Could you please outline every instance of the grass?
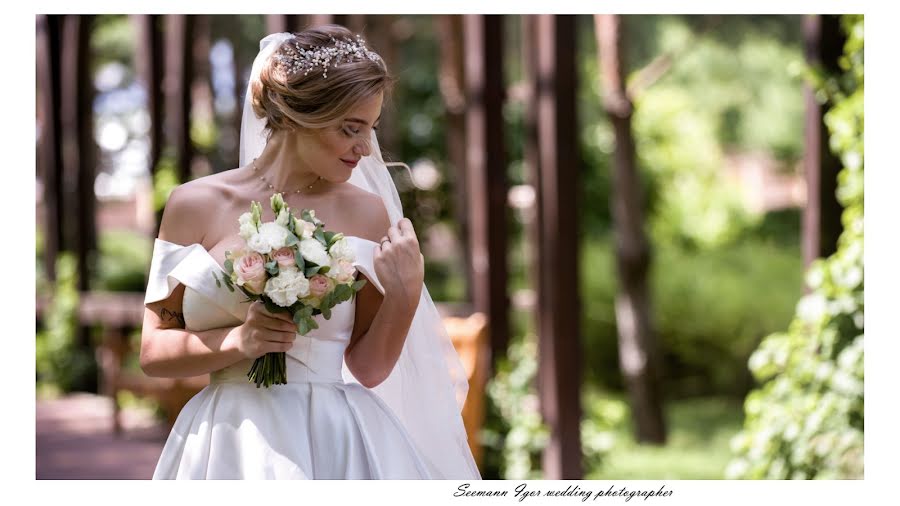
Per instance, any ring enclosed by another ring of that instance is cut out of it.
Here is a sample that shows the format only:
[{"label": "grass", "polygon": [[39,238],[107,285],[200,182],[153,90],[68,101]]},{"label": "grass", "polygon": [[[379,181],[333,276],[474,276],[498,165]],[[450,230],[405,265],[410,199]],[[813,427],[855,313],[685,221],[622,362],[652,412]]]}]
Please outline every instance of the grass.
[{"label": "grass", "polygon": [[713,398],[698,398],[670,402],[666,408],[666,421],[668,425],[668,440],[666,446],[640,445],[634,441],[630,423],[618,430],[615,447],[609,453],[602,467],[588,472],[585,479],[617,480],[658,479],[686,479],[691,480],[724,479],[724,471],[731,457],[729,441],[742,427],[744,417],[742,403],[733,399]]}]

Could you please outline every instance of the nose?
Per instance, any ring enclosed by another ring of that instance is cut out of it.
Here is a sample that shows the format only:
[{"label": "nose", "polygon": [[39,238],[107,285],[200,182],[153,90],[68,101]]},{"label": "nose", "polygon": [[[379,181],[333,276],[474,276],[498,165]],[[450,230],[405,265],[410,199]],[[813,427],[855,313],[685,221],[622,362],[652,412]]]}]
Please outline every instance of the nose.
[{"label": "nose", "polygon": [[371,151],[370,144],[368,139],[363,139],[354,145],[353,151],[356,155],[360,157],[364,157],[369,155]]}]

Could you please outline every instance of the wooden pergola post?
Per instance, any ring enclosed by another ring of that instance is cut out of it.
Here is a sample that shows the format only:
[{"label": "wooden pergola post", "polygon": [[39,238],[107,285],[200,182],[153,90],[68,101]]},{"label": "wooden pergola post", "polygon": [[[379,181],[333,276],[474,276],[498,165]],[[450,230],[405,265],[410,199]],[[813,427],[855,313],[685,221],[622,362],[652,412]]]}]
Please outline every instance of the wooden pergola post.
[{"label": "wooden pergola post", "polygon": [[64,220],[64,208],[62,204],[62,193],[63,169],[61,148],[62,126],[60,114],[61,106],[61,31],[62,17],[58,15],[38,15],[37,20],[37,71],[39,83],[39,117],[40,131],[38,159],[39,173],[43,184],[44,232],[43,262],[47,279],[52,282],[56,279],[56,261],[59,251],[64,248],[63,226]]},{"label": "wooden pergola post", "polygon": [[163,42],[159,24],[160,20],[160,15],[133,15],[133,21],[138,33],[138,42],[137,61],[139,78],[147,92],[147,103],[150,121],[149,137],[150,143],[150,153],[149,166],[151,175],[155,175],[162,150],[163,140],[163,96],[162,91],[163,69]]},{"label": "wooden pergola post", "polygon": [[471,260],[474,309],[487,315],[490,338],[491,371],[497,358],[505,354],[509,338],[507,283],[507,198],[506,159],[502,110],[505,91],[503,80],[503,17],[496,15],[465,15],[463,22],[465,46],[465,78],[468,108],[466,116],[467,137],[466,172],[469,219],[469,256]]},{"label": "wooden pergola post", "polygon": [[525,152],[531,166],[537,169],[530,172],[538,196],[537,243],[538,302],[536,310],[539,341],[538,386],[542,415],[550,430],[550,440],[542,455],[545,479],[579,479],[583,477],[580,431],[581,412],[580,397],[581,367],[580,357],[579,244],[578,207],[579,197],[578,174],[580,163],[575,96],[577,88],[576,67],[576,17],[569,15],[524,16],[526,27],[524,34],[534,65],[528,65],[531,84],[531,113],[526,131],[536,143]]},{"label": "wooden pergola post", "polygon": [[174,148],[175,162],[179,183],[184,183],[191,179],[191,164],[193,152],[190,136],[190,87],[192,76],[192,49],[191,38],[193,19],[188,15],[167,15],[165,19],[166,23],[165,96],[166,123],[169,142]]}]

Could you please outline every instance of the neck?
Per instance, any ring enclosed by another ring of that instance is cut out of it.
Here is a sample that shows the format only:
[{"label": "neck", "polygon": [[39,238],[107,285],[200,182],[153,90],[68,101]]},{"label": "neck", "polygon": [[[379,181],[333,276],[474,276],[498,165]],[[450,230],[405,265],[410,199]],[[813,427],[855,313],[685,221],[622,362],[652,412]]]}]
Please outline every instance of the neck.
[{"label": "neck", "polygon": [[[260,185],[264,186],[268,183],[274,186],[275,190],[287,194],[299,189],[303,194],[320,193],[331,183],[325,180],[318,180],[319,176],[299,154],[297,147],[297,140],[294,134],[283,131],[273,133],[262,153],[255,161],[258,170],[257,174],[265,177],[265,182],[260,180]],[[313,185],[311,189],[306,187]],[[269,191],[267,185],[265,191]]]}]

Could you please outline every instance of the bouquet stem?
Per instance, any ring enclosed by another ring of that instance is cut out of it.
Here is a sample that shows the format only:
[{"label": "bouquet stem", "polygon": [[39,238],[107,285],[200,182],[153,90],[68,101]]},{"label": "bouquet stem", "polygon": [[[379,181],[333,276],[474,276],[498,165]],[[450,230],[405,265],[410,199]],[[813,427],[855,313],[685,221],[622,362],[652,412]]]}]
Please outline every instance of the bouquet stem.
[{"label": "bouquet stem", "polygon": [[247,375],[251,382],[255,383],[257,387],[264,386],[268,388],[271,385],[286,384],[286,357],[284,352],[276,352],[274,353],[268,353],[256,359]]}]

